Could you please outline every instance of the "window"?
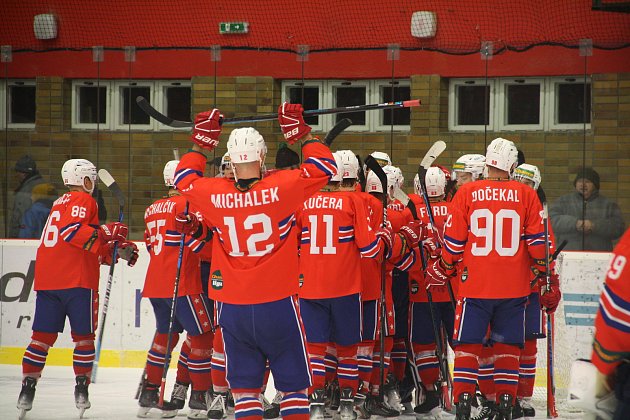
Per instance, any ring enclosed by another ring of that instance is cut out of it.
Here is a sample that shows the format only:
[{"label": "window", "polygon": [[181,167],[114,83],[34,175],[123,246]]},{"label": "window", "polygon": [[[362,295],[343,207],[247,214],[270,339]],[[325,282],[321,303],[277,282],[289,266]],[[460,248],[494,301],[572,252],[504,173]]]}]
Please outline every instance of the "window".
[{"label": "window", "polygon": [[[186,121],[191,121],[191,87],[190,82],[158,82],[158,99],[156,102],[161,105],[162,112],[169,117],[177,120]],[[161,129],[170,128],[158,123]],[[188,128],[184,128],[185,130],[189,130]]]},{"label": "window", "polygon": [[[282,85],[282,100],[294,103],[303,103],[305,110],[340,107],[344,107],[404,100],[410,99],[410,84],[408,80],[395,80],[392,88],[392,80],[349,81],[345,80],[329,80],[327,81],[305,81],[303,85],[301,81],[284,81]],[[354,124],[345,131],[383,131],[390,130],[390,125],[393,120],[395,130],[406,131],[410,130],[410,108],[375,111],[363,111],[306,117],[305,121],[317,131],[328,131],[339,121],[345,118],[350,118]]]},{"label": "window", "polygon": [[8,107],[7,122],[9,128],[33,128],[35,125],[36,103],[36,88],[34,79],[26,81],[8,81],[6,102]]},{"label": "window", "polygon": [[143,111],[137,106],[136,99],[139,96],[144,96],[152,105],[155,99],[152,97],[153,87],[153,82],[115,82],[115,93],[116,97],[115,104],[115,129],[135,129],[146,130],[154,128],[153,120]]},{"label": "window", "polygon": [[481,79],[454,79],[450,81],[449,92],[449,129],[455,131],[480,131],[486,128],[491,131],[554,130],[582,129],[585,115],[588,129],[590,128],[591,108],[591,85],[589,80],[586,85],[586,99],[584,94],[585,88],[584,81],[571,77],[566,78],[551,77],[547,78],[495,78],[487,80]]},{"label": "window", "polygon": [[74,81],[72,85],[73,93],[72,118],[72,128],[95,129],[98,127],[104,129],[108,129],[110,124],[110,113],[108,112],[110,91],[110,81],[83,80],[85,81]]}]

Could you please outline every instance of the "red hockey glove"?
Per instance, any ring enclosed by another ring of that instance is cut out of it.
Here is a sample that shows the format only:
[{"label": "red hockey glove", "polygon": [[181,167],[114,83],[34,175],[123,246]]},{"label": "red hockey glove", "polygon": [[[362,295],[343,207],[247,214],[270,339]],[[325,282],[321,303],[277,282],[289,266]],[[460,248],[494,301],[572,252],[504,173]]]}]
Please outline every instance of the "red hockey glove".
[{"label": "red hockey glove", "polygon": [[426,258],[429,259],[435,259],[441,256],[441,248],[437,247],[433,238],[429,237],[429,238],[425,239],[422,244],[424,253]]},{"label": "red hockey glove", "polygon": [[425,230],[423,225],[421,221],[413,220],[407,224],[401,227],[399,232],[403,237],[410,248],[416,248],[422,239]]},{"label": "red hockey glove", "polygon": [[175,224],[175,229],[178,231],[187,235],[192,235],[197,232],[200,227],[200,223],[198,217],[193,213],[187,213],[181,212],[176,215]]},{"label": "red hockey glove", "polygon": [[209,111],[202,112],[196,115],[195,122],[191,138],[193,142],[203,149],[212,150],[218,145],[221,132],[220,118],[224,117],[220,114],[219,110],[215,108]]},{"label": "red hockey glove", "polygon": [[[99,263],[103,265],[112,265],[112,261],[113,251],[114,247],[117,242],[113,241],[109,241],[103,245],[100,249],[99,254]],[[118,261],[119,255],[117,252],[116,259],[113,263],[115,265]]]},{"label": "red hockey glove", "polygon": [[98,230],[98,235],[100,240],[105,243],[112,241],[125,241],[127,237],[128,233],[128,226],[120,222],[113,222],[103,225],[101,225]]},{"label": "red hockey glove", "polygon": [[130,241],[125,241],[120,243],[118,249],[118,253],[122,259],[126,260],[128,266],[133,267],[137,261],[139,256],[137,247],[135,243]]},{"label": "red hockey glove", "polygon": [[387,246],[386,254],[389,254],[393,248],[393,233],[390,227],[382,227],[375,233],[377,238],[381,239],[385,244],[386,248]]},{"label": "red hockey glove", "polygon": [[434,261],[430,261],[426,269],[425,278],[425,287],[428,288],[434,286],[444,286],[449,278],[453,276],[455,272],[454,267],[450,269],[446,267],[442,258],[432,260]]},{"label": "red hockey glove", "polygon": [[549,288],[547,288],[546,277],[545,273],[540,273],[538,280],[538,284],[540,288],[540,301],[542,309],[546,311],[549,314],[554,313],[561,299],[561,294],[559,286],[559,280],[558,275],[554,273],[550,277],[550,281]]},{"label": "red hockey glove", "polygon": [[285,101],[278,109],[278,118],[285,140],[291,145],[311,132],[311,127],[306,124],[303,117],[303,108],[301,104],[291,104]]}]

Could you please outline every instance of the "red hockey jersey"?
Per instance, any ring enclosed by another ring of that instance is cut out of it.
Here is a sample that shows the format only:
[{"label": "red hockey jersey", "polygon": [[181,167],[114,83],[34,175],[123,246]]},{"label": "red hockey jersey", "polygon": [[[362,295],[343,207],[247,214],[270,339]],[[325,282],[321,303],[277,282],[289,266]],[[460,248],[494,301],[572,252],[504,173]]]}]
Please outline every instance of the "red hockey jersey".
[{"label": "red hockey jersey", "polygon": [[613,257],[607,275],[605,285],[600,297],[600,306],[595,321],[595,332],[591,360],[597,367],[599,371],[606,375],[611,374],[622,361],[630,356],[630,263],[630,229],[628,229],[623,236],[613,251]]},{"label": "red hockey jersey", "polygon": [[[360,264],[361,264],[362,292],[361,296],[363,301],[375,300],[379,298],[381,293],[381,267],[382,255],[381,258],[371,259],[373,258],[362,258]],[[382,211],[382,202],[372,195],[367,193],[360,192],[356,195],[363,201],[368,217],[368,223],[375,232],[382,227],[383,209]]]},{"label": "red hockey jersey", "polygon": [[54,202],[42,234],[37,252],[35,269],[34,290],[55,290],[79,287],[98,290],[99,278],[99,265],[98,256],[101,246],[101,242],[98,236],[98,208],[95,199],[89,194],[85,192],[71,191],[63,195]]},{"label": "red hockey jersey", "polygon": [[531,259],[544,262],[545,255],[544,234],[542,220],[542,207],[535,191],[530,187],[515,181],[481,180],[464,185],[459,189],[452,202],[444,232],[445,248],[441,256],[449,265],[461,261],[461,279],[458,295],[463,297],[486,298],[512,298],[530,295]]},{"label": "red hockey jersey", "polygon": [[201,153],[191,152],[183,156],[177,168],[175,179],[177,188],[203,216],[204,222],[214,230],[209,297],[221,302],[237,304],[254,304],[274,301],[297,294],[299,273],[297,249],[298,245],[295,212],[303,205],[304,201],[328,183],[330,177],[336,173],[335,161],[329,149],[321,142],[315,140],[304,143],[302,150],[304,159],[301,169],[279,171],[254,183],[246,190],[224,180],[202,177],[207,158]]}]

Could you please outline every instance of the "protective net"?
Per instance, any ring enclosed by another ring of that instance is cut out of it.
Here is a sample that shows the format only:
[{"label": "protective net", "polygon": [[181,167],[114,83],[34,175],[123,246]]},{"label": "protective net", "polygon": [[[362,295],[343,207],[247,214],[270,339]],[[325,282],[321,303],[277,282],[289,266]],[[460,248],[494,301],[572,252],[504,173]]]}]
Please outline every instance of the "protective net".
[{"label": "protective net", "polygon": [[[615,49],[630,46],[630,14],[594,11],[592,0],[561,1],[557,0],[533,0],[525,2],[503,2],[483,0],[473,2],[390,0],[371,2],[356,0],[332,3],[324,0],[304,1],[275,0],[263,3],[257,0],[233,1],[190,1],[183,3],[168,1],[137,1],[115,0],[109,2],[46,0],[21,1],[9,0],[4,2],[0,30],[1,45],[12,45],[14,51],[39,51],[69,49],[88,49],[95,45],[117,50],[128,44],[141,49],[201,49],[220,44],[223,48],[297,52],[300,45],[308,45],[311,52],[382,49],[393,42],[403,49],[437,51],[450,54],[472,54],[478,52],[481,41],[492,41],[497,52],[503,49],[522,51],[541,45],[578,47],[580,39],[592,38],[594,48]],[[34,15],[52,14],[58,28],[56,39],[37,40],[34,35],[34,27],[52,26],[50,19],[34,20]],[[230,34],[219,34],[221,22],[239,22],[247,24],[248,33],[240,35],[238,26],[226,28]],[[430,34],[431,21],[436,21],[437,36],[419,38],[412,35]],[[600,9],[622,2],[598,1]],[[414,12],[429,11],[414,18]]]}]

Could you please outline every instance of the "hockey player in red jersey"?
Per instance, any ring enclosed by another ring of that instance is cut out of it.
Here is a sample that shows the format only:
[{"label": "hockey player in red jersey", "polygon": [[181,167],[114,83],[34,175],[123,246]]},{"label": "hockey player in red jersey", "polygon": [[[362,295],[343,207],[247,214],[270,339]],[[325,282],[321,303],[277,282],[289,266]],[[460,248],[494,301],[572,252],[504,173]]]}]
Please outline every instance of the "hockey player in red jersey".
[{"label": "hockey player in red jersey", "polygon": [[157,333],[148,354],[146,370],[147,376],[138,401],[140,406],[137,417],[147,417],[154,408],[162,411],[168,415],[174,412],[175,408],[171,402],[165,402],[163,406],[158,406],[158,393],[166,356],[176,344],[180,333],[186,330],[190,340],[190,349],[188,353],[187,362],[192,388],[189,404],[190,409],[189,418],[206,418],[207,405],[206,393],[210,386],[210,369],[212,338],[211,306],[202,292],[199,255],[203,252],[206,242],[211,238],[195,236],[185,237],[177,300],[173,323],[173,337],[170,350],[166,348],[168,337],[171,308],[181,236],[177,215],[186,209],[186,200],[174,187],[175,170],[179,162],[175,160],[167,163],[164,169],[164,181],[168,191],[168,196],[157,200],[147,208],[144,215],[145,227],[145,240],[150,259],[143,290],[143,297],[149,298],[156,317]]},{"label": "hockey player in red jersey", "polygon": [[456,178],[457,186],[459,188],[468,183],[481,179],[483,170],[485,165],[485,156],[478,154],[466,154],[459,157],[453,166],[453,172]]},{"label": "hockey player in red jersey", "polygon": [[119,255],[128,260],[129,266],[134,264],[138,257],[137,248],[132,242],[126,241],[128,230],[127,226],[118,222],[98,226],[98,206],[91,194],[97,183],[97,169],[90,161],[83,159],[70,159],[64,163],[61,173],[64,184],[70,190],[54,202],[44,229],[37,252],[35,270],[34,289],[37,293],[32,339],[25,351],[22,364],[23,382],[17,405],[21,416],[31,409],[37,382],[45,365],[49,349],[54,345],[59,332],[63,332],[66,317],[70,320],[72,338],[75,345],[73,356],[73,365],[76,378],[75,399],[77,408],[82,411],[89,408],[88,389],[95,353],[94,342],[98,310],[99,262],[111,264],[114,244],[118,243]]},{"label": "hockey player in red jersey", "polygon": [[[535,261],[534,266],[544,273],[545,267],[544,234],[541,215],[542,207],[534,190],[509,178],[517,163],[517,149],[511,141],[498,137],[489,144],[486,156],[486,168],[488,175],[485,180],[464,185],[455,196],[444,231],[445,247],[440,258],[428,266],[427,273],[434,281],[443,283],[455,273],[455,265],[461,263],[463,267],[458,296],[454,335],[456,350],[454,376],[454,389],[458,419],[468,419],[477,378],[482,342],[490,325],[490,342],[499,356],[496,360],[494,373],[497,398],[497,419],[510,418],[518,384],[518,359],[524,340],[525,303],[530,292],[531,258]],[[548,293],[547,299],[558,295],[557,287],[552,286]]]},{"label": "hockey player in red jersey", "polygon": [[[214,230],[210,296],[217,303],[218,321],[223,334],[227,379],[235,399],[235,418],[240,419],[261,419],[263,413],[260,395],[267,358],[270,362],[276,388],[284,393],[281,403],[281,416],[288,420],[307,419],[309,415],[307,389],[311,384],[311,375],[302,325],[297,303],[298,281],[297,232],[295,228],[295,213],[305,200],[325,185],[337,169],[329,148],[310,134],[311,128],[304,123],[302,105],[284,103],[278,110],[280,124],[286,140],[291,144],[301,140],[304,161],[299,170],[282,171],[265,178],[260,177],[267,149],[263,137],[253,128],[239,128],[232,131],[227,144],[236,180],[233,184],[220,179],[203,178],[202,173],[206,160],[203,149],[210,150],[217,145],[221,129],[219,111],[215,109],[197,115],[193,132],[193,151],[183,156],[176,174],[176,187],[201,213],[203,220],[198,226],[202,229],[210,227]],[[189,227],[194,229],[196,217],[190,215]]]},{"label": "hockey player in red jersey", "polygon": [[595,332],[591,360],[598,370],[596,382],[594,399],[599,399],[613,390],[618,401],[613,420],[620,420],[630,418],[630,364],[628,360],[630,353],[630,266],[628,262],[630,258],[630,228],[624,234],[613,251],[613,255],[600,299],[599,309],[595,321]]}]

